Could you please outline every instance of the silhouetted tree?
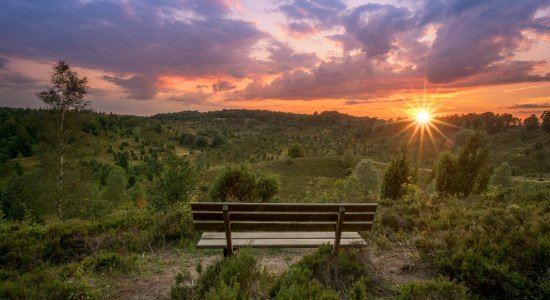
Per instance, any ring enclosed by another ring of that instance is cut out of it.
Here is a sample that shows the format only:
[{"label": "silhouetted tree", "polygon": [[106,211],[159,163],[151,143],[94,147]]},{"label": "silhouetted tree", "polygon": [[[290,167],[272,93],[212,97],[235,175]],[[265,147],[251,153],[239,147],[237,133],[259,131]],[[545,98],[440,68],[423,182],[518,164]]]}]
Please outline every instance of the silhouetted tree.
[{"label": "silhouetted tree", "polygon": [[541,126],[543,130],[547,133],[550,133],[550,111],[546,110],[542,113],[542,114],[540,118],[542,123]]},{"label": "silhouetted tree", "polygon": [[538,118],[535,114],[532,114],[531,116],[523,120],[523,124],[526,128],[526,129],[530,131],[534,130],[538,128],[540,124],[540,122]]}]

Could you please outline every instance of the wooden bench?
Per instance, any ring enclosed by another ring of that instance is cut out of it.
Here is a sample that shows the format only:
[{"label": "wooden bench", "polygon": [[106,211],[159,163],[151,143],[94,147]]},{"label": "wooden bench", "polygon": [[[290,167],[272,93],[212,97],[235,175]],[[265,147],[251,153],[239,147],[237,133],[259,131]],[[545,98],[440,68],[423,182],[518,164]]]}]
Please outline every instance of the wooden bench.
[{"label": "wooden bench", "polygon": [[331,243],[336,251],[341,247],[346,247],[365,242],[357,232],[371,229],[377,207],[376,203],[341,203],[319,204],[285,203],[238,203],[216,202],[191,202],[194,229],[204,232],[197,246],[199,248],[224,248],[224,255],[232,255],[234,248],[241,247],[288,248],[315,248],[324,243]]}]

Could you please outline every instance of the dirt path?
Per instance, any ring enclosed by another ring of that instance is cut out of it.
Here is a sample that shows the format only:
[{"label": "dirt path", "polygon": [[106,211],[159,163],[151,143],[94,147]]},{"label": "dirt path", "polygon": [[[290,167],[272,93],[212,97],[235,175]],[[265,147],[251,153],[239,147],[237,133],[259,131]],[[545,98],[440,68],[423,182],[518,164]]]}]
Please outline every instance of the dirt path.
[{"label": "dirt path", "polygon": [[[221,251],[218,253],[206,252],[184,253],[179,254],[175,252],[165,252],[152,255],[150,262],[146,263],[145,271],[138,274],[133,274],[114,279],[109,287],[105,297],[111,299],[170,299],[170,291],[171,287],[175,282],[176,275],[183,269],[187,269],[195,279],[199,276],[196,270],[196,266],[200,263],[204,269],[209,265],[223,257]],[[300,260],[303,256],[314,251],[314,249],[265,250],[259,248],[256,253],[261,259],[261,263],[271,272],[275,275],[279,275],[287,269],[289,265],[293,264]]]}]

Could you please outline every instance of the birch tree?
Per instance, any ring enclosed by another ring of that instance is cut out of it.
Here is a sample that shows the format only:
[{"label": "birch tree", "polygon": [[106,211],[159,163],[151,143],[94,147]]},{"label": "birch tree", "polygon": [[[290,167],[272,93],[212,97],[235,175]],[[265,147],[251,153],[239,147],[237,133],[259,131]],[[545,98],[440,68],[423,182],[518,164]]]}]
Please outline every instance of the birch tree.
[{"label": "birch tree", "polygon": [[37,94],[40,100],[50,109],[55,113],[55,136],[52,142],[54,164],[56,173],[54,193],[57,217],[62,221],[64,217],[65,183],[65,179],[67,171],[67,164],[66,157],[71,145],[72,131],[68,124],[68,120],[71,111],[79,111],[89,109],[90,103],[83,98],[88,94],[88,81],[86,77],[80,78],[76,72],[72,70],[66,62],[61,60],[52,68],[51,85],[48,89]]}]

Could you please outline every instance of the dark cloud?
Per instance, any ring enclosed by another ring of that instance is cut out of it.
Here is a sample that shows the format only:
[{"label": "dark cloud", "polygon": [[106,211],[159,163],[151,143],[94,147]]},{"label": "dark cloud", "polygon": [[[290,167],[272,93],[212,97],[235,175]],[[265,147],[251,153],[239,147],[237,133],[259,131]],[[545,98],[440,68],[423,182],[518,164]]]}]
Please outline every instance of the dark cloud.
[{"label": "dark cloud", "polygon": [[351,50],[360,44],[363,51],[367,53],[370,57],[386,56],[394,46],[397,34],[411,29],[414,21],[409,10],[405,8],[401,8],[390,5],[367,4],[358,7],[342,19],[345,27],[347,38],[341,37],[339,38],[346,50]]},{"label": "dark cloud", "polygon": [[216,83],[212,84],[212,90],[214,93],[219,92],[231,90],[236,88],[236,85],[232,84],[231,82],[225,81],[219,81]]},{"label": "dark cloud", "polygon": [[6,67],[9,60],[5,58],[1,57],[0,58],[0,69],[4,69]]},{"label": "dark cloud", "polygon": [[[427,75],[430,81],[436,83],[444,83],[449,82],[483,72],[494,63],[510,58],[525,40],[522,30],[533,26],[533,18],[536,11],[540,8],[548,5],[548,1],[514,1],[468,1],[462,2],[454,1],[440,14],[431,16],[432,21],[441,22],[429,54]],[[431,21],[427,18],[425,22]]]},{"label": "dark cloud", "polygon": [[146,74],[153,76],[159,74],[177,74],[191,77],[223,74],[238,77],[242,77],[254,70],[256,63],[249,56],[250,47],[267,35],[248,22],[206,15],[200,18],[187,18],[183,20],[179,17],[186,10],[194,8],[196,14],[206,13],[212,7],[222,7],[222,1],[192,1],[188,3],[180,1],[131,1],[127,2],[109,1],[94,1],[85,3],[80,1],[41,1],[10,0],[0,2],[0,54],[42,59],[55,59],[62,58],[79,66],[99,69],[126,74]]},{"label": "dark cloud", "polygon": [[133,76],[128,78],[121,76],[114,76],[114,77],[104,75],[103,79],[113,83],[123,88],[128,94],[128,99],[143,100],[148,100],[153,98],[157,93],[156,85],[154,81],[140,76]]},{"label": "dark cloud", "polygon": [[550,108],[550,103],[535,104],[533,103],[528,103],[524,104],[515,104],[508,107],[508,108],[513,109],[536,109],[541,108],[543,109]]},{"label": "dark cloud", "polygon": [[465,87],[485,85],[490,85],[507,84],[525,82],[537,82],[550,81],[550,73],[543,75],[539,75],[534,73],[536,66],[543,66],[546,62],[526,61],[505,61],[507,62],[496,63],[486,67],[483,71],[464,79],[453,82],[448,84],[457,87]]},{"label": "dark cloud", "polygon": [[7,70],[0,70],[0,88],[19,89],[29,89],[34,90],[40,88],[40,82],[36,80],[26,76],[18,72]]}]

